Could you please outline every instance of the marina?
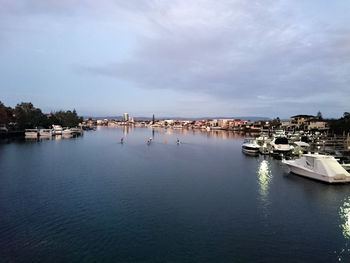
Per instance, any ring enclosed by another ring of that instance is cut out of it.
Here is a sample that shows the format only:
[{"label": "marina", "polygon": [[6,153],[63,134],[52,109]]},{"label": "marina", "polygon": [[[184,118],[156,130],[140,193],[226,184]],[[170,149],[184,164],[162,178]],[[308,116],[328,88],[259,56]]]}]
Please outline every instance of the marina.
[{"label": "marina", "polygon": [[44,262],[61,263],[107,262],[232,263],[350,263],[350,76],[349,19],[350,1],[266,1],[220,0],[132,1],[110,0],[51,1],[0,0],[1,29],[0,36],[0,263]]},{"label": "marina", "polygon": [[[59,140],[60,136],[53,136],[51,140],[21,140],[0,144],[1,158],[0,213],[6,216],[0,225],[2,252],[0,256],[0,262],[23,261],[29,257],[44,261],[110,261],[129,262],[142,261],[209,262],[216,261],[225,262],[234,259],[239,262],[281,262],[293,255],[293,262],[348,262],[350,258],[349,244],[350,236],[350,207],[349,184],[323,184],[288,172],[282,161],[268,155],[242,153],[242,145],[246,136],[239,133],[224,131],[122,127],[99,127],[95,131],[87,132],[73,140]],[[147,138],[152,138],[152,143],[147,145]]]}]

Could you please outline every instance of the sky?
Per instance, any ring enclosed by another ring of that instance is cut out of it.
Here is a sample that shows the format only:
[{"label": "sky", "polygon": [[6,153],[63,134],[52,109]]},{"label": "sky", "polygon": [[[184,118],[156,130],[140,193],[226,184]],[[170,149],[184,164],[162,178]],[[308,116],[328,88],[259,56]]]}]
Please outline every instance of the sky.
[{"label": "sky", "polygon": [[133,116],[178,116],[189,117],[212,116],[258,116],[287,118],[296,114],[314,114],[321,110],[324,117],[339,117],[346,111],[350,111],[350,2],[345,0],[330,1],[326,0],[267,0],[261,1],[245,0],[77,0],[0,0],[0,100],[6,105],[14,107],[19,102],[31,102],[45,112],[75,108],[79,114],[86,116],[115,116],[127,112]]}]

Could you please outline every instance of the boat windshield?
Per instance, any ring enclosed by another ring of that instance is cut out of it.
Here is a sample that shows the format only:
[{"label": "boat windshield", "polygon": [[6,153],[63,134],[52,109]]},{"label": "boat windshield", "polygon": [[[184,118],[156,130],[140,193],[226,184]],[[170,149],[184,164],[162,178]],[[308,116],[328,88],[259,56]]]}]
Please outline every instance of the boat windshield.
[{"label": "boat windshield", "polygon": [[276,138],[275,143],[276,144],[288,144],[288,139],[284,137],[278,137],[280,138]]},{"label": "boat windshield", "polygon": [[256,140],[254,139],[245,139],[244,142],[245,143],[255,144],[256,142]]},{"label": "boat windshield", "polygon": [[306,164],[310,167],[314,167],[314,158],[307,156],[305,157],[306,161]]}]

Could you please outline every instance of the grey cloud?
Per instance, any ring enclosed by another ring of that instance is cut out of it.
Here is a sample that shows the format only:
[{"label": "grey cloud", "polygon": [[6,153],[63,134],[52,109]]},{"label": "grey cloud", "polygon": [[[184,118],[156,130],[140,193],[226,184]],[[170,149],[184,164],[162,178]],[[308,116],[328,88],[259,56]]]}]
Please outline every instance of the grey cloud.
[{"label": "grey cloud", "polygon": [[[242,105],[250,102],[256,107],[268,108],[270,104],[292,108],[294,104],[307,110],[313,100],[317,106],[323,106],[330,109],[335,102],[339,105],[350,99],[350,32],[346,22],[335,15],[331,22],[327,16],[323,20],[322,15],[317,18],[308,17],[301,1],[276,0],[258,1],[223,0],[219,1],[203,0],[188,1],[184,0],[160,1],[112,0],[97,2],[92,0],[78,1],[61,0],[57,1],[52,0],[20,1],[0,0],[0,9],[15,14],[42,14],[73,15],[77,13],[88,16],[94,8],[96,18],[107,19],[116,24],[123,22],[130,32],[138,41],[135,52],[129,55],[128,59],[100,65],[79,65],[76,70],[81,74],[105,76],[129,81],[139,88],[152,90],[163,89],[207,95],[215,99]],[[336,94],[336,97],[326,97],[330,93]]]}]

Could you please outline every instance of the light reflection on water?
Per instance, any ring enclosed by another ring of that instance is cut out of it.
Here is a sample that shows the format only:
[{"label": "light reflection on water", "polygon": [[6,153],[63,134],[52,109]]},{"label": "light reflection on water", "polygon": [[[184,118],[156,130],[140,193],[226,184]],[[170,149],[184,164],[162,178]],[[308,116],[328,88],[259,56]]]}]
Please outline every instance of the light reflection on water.
[{"label": "light reflection on water", "polygon": [[268,215],[268,207],[271,203],[268,197],[269,192],[269,188],[273,177],[271,171],[269,162],[266,160],[262,160],[259,165],[258,168],[258,177],[259,191],[260,199],[262,202],[265,217],[266,216]]},{"label": "light reflection on water", "polygon": [[[340,227],[343,235],[346,240],[349,240],[350,238],[350,196],[347,198],[346,198],[343,204],[339,209],[339,214],[342,224],[340,224]],[[350,252],[350,248],[348,246],[348,242],[346,242],[338,255],[338,261],[342,261],[343,260],[343,256],[348,254]]]},{"label": "light reflection on water", "polygon": [[[147,261],[196,261],[205,262],[204,258],[225,262],[283,262],[293,248],[292,262],[306,262],[309,257],[315,262],[349,262],[350,254],[348,243],[350,239],[350,198],[347,186],[330,186],[296,176],[282,176],[283,168],[278,161],[268,156],[248,157],[241,153],[241,144],[245,135],[240,133],[220,131],[135,128],[125,126],[116,128],[98,127],[96,131],[86,132],[78,139],[65,140],[62,136],[52,137],[59,142],[48,141],[39,145],[37,139],[32,142],[5,144],[0,147],[0,180],[0,212],[9,219],[0,223],[0,242],[10,248],[0,254],[0,262],[12,257],[11,251],[15,251],[15,257],[27,258],[25,252],[46,262],[52,256],[58,256],[43,240],[49,238],[58,242],[70,261],[76,257],[80,260],[82,255],[87,255],[91,261],[117,261],[124,262]],[[152,136],[154,143],[148,147],[144,141]],[[261,251],[272,249],[276,248],[273,253],[262,255]],[[181,141],[181,147],[172,147],[178,137]],[[91,225],[98,227],[99,234],[91,231]],[[304,227],[308,235],[302,235],[298,232]],[[120,144],[120,137],[126,138],[125,144]],[[28,234],[35,227],[41,231]],[[94,249],[104,252],[94,256]],[[24,225],[21,218],[29,218]],[[20,236],[28,238],[23,243]],[[214,244],[209,250],[206,244]],[[173,255],[164,252],[171,250]],[[184,252],[188,250],[188,258]]]},{"label": "light reflection on water", "polygon": [[340,226],[342,230],[343,235],[346,239],[350,239],[350,197],[348,197],[340,208],[340,212],[339,213],[341,218],[343,222]]},{"label": "light reflection on water", "polygon": [[259,191],[262,197],[265,198],[267,197],[269,188],[269,183],[271,182],[272,176],[271,172],[269,168],[269,164],[267,160],[262,160],[262,161],[259,166],[258,172],[259,176],[259,183],[260,189]]}]

